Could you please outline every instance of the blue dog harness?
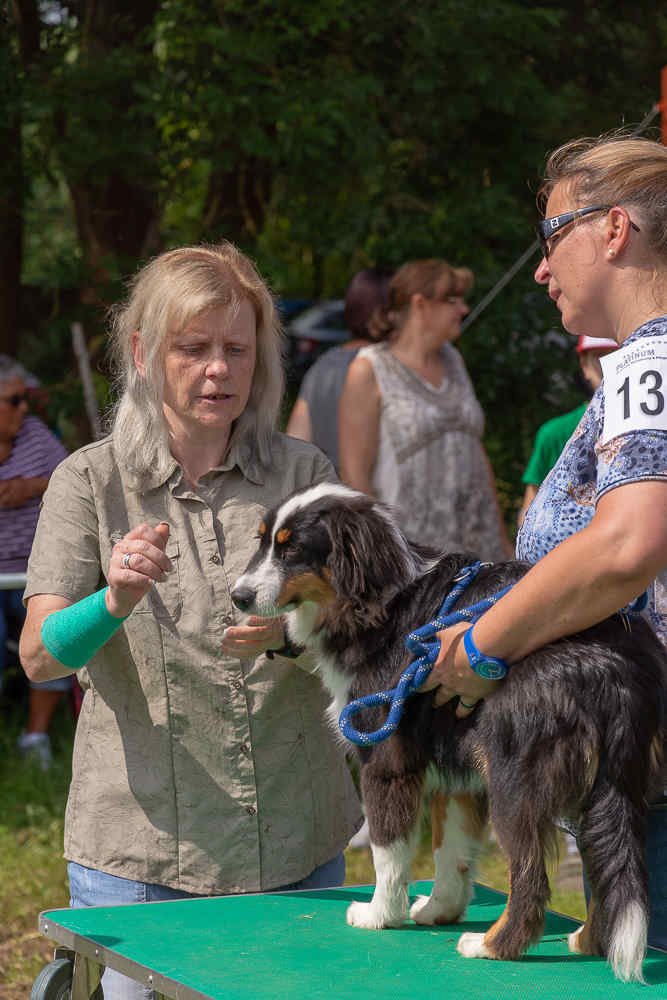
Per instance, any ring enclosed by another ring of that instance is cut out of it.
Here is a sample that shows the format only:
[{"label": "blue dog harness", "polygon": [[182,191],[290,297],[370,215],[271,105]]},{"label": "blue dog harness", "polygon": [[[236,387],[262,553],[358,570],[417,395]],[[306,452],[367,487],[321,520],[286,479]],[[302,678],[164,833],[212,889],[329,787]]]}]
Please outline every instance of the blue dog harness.
[{"label": "blue dog harness", "polygon": [[[470,607],[449,613],[452,606],[476,577],[481,567],[491,564],[478,562],[462,569],[454,579],[454,585],[442,605],[436,619],[409,634],[406,640],[406,648],[417,656],[402,673],[396,688],[364,696],[349,703],[342,711],[339,718],[339,727],[344,737],[357,745],[366,746],[377,744],[388,738],[397,728],[401,719],[406,698],[417,692],[428,676],[440,650],[440,641],[434,637],[435,633],[462,621],[474,623],[494,604],[510,590],[511,585]],[[351,723],[350,718],[365,708],[381,706],[391,705],[386,722],[378,730],[367,733],[356,730]]]}]

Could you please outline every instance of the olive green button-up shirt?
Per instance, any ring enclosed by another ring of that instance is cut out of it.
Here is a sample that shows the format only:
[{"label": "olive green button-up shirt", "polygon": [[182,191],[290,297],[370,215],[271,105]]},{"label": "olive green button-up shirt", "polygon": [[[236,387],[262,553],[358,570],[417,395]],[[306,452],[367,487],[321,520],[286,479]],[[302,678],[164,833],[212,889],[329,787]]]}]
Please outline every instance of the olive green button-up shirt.
[{"label": "olive green button-up shirt", "polygon": [[169,522],[170,534],[166,551],[175,568],[163,583],[156,584],[118,631],[78,674],[85,693],[77,726],[65,831],[65,858],[122,877],[207,894],[265,890],[296,881],[340,852],[361,823],[359,802],[341,748],[323,718],[329,700],[307,655],[295,661],[276,656],[237,659],[221,652],[222,630],[240,620],[229,594],[256,548],[258,527],[267,509],[297,488],[336,477],[327,459],[312,446],[276,433],[271,469],[262,469],[241,453],[231,453],[225,465],[206,474],[192,490],[175,461],[165,481],[153,481],[142,493],[133,488],[109,438],[84,447],[61,463],[53,474],[44,499],[28,569],[26,598],[39,593],[57,594],[76,602],[104,585],[114,543],[139,524]]}]

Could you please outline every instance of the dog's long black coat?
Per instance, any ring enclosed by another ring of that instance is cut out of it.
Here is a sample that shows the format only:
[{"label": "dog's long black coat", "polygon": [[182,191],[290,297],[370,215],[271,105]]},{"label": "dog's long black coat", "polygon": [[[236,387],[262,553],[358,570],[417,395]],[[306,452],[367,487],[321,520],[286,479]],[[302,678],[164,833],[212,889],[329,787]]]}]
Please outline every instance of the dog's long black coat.
[{"label": "dog's long black coat", "polygon": [[[663,647],[645,620],[618,614],[583,632],[551,643],[514,664],[497,690],[466,719],[456,720],[454,702],[434,709],[432,692],[408,698],[399,730],[384,743],[360,750],[362,792],[374,850],[408,842],[419,820],[428,770],[437,768],[444,791],[468,791],[479,818],[484,815],[487,803],[497,838],[509,860],[511,891],[507,912],[485,937],[487,957],[516,958],[541,935],[549,888],[545,864],[561,819],[574,824],[595,903],[587,923],[585,949],[608,956],[622,978],[640,977],[642,940],[648,913],[647,875],[643,855],[648,799],[656,792],[661,766],[667,663]],[[311,489],[268,513],[259,550],[232,592],[237,604],[254,614],[281,613],[288,601],[290,634],[322,659],[324,677],[340,700],[341,685],[348,701],[395,685],[408,660],[404,639],[409,632],[434,618],[461,568],[476,560],[475,554],[435,554],[405,541],[384,508],[362,494]],[[516,561],[484,567],[456,605],[466,607],[520,579],[529,567]],[[377,729],[387,716],[384,708],[357,715],[355,725],[368,731]],[[268,611],[262,580],[271,576],[273,612]],[[317,619],[305,615],[306,606],[317,604]]]},{"label": "dog's long black coat", "polygon": [[[444,773],[446,785],[461,786],[473,771],[483,769],[493,823],[499,842],[511,860],[513,896],[524,882],[526,895],[545,907],[549,892],[544,863],[556,820],[566,819],[576,826],[585,869],[597,902],[592,933],[606,955],[614,916],[633,898],[648,906],[647,879],[642,850],[647,814],[650,780],[658,777],[659,744],[656,738],[662,725],[665,660],[664,650],[645,620],[617,615],[579,634],[547,645],[514,665],[496,693],[465,720],[456,720],[454,701],[434,711],[431,693],[409,698],[398,733],[392,740],[371,749],[361,748],[363,789],[373,843],[387,844],[403,836],[418,810],[424,773],[431,761]],[[367,670],[351,684],[352,699],[394,683],[404,662],[404,638],[411,625],[433,619],[455,575],[475,557],[458,555],[444,557],[434,571],[392,601],[382,630],[387,646],[365,660]],[[466,607],[518,580],[528,568],[514,561],[484,569],[455,606]],[[387,649],[396,649],[401,662],[389,679],[384,669]],[[368,729],[377,729],[388,713],[376,709],[363,717]],[[508,955],[514,955],[514,929],[507,924]],[[501,957],[507,952],[497,935],[493,944]],[[531,932],[531,940],[541,932],[541,925]]]}]

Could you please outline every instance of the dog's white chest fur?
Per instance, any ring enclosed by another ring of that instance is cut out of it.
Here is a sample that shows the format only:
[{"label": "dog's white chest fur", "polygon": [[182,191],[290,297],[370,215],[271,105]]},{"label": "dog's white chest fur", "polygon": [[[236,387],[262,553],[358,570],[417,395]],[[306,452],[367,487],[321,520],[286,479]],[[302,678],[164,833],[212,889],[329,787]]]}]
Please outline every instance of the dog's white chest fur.
[{"label": "dog's white chest fur", "polygon": [[338,737],[342,740],[344,739],[339,727],[339,718],[342,710],[349,703],[349,682],[336,668],[334,663],[323,656],[319,664],[322,682],[331,694],[333,699],[326,712],[327,720]]},{"label": "dog's white chest fur", "polygon": [[337,737],[343,740],[338,723],[340,713],[349,700],[350,681],[338,668],[335,659],[324,652],[317,637],[316,622],[319,609],[312,603],[306,602],[300,607],[286,616],[287,633],[292,640],[307,647],[317,659],[317,673],[322,683],[333,699],[326,712],[327,719]]}]

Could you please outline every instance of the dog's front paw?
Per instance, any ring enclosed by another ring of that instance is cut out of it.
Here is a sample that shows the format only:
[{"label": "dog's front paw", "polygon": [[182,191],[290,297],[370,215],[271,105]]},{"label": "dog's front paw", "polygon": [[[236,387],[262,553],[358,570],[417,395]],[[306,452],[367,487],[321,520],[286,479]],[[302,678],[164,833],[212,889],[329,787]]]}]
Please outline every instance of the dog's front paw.
[{"label": "dog's front paw", "polygon": [[463,956],[467,958],[489,958],[493,957],[487,948],[484,942],[485,934],[468,932],[461,935],[458,942],[457,947],[458,952]]},{"label": "dog's front paw", "polygon": [[421,925],[443,925],[455,923],[462,918],[468,902],[460,900],[449,901],[420,895],[410,908],[410,916],[412,920]]},{"label": "dog's front paw", "polygon": [[382,912],[371,903],[353,902],[348,908],[346,916],[347,923],[352,926],[369,929],[380,929],[399,926],[404,921],[393,919],[387,914]]}]

